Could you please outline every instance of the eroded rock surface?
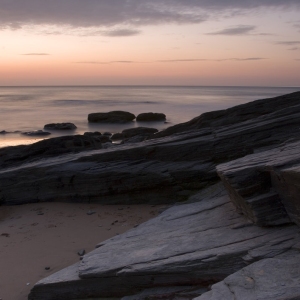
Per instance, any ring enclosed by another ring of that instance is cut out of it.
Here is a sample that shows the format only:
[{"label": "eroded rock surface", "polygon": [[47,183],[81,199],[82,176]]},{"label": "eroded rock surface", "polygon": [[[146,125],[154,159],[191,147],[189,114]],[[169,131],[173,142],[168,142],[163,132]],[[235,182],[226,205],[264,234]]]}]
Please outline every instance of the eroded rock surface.
[{"label": "eroded rock surface", "polygon": [[238,209],[250,219],[258,225],[263,226],[268,226],[284,224],[293,222],[300,225],[300,203],[299,199],[300,191],[300,142],[284,143],[277,147],[271,150],[246,156],[246,157],[220,165],[217,168],[219,174],[230,195],[231,199]]},{"label": "eroded rock surface", "polygon": [[[199,294],[203,293],[208,285],[222,280],[231,274],[240,270],[249,264],[267,258],[272,258],[282,254],[286,254],[299,243],[299,228],[295,225],[278,228],[261,228],[250,223],[241,215],[237,213],[229,198],[219,186],[214,186],[206,195],[202,192],[192,197],[193,203],[175,206],[167,210],[157,217],[124,234],[110,239],[98,245],[95,250],[85,255],[81,262],[63,270],[37,283],[31,291],[29,300],[72,299],[88,297],[118,297],[139,294],[142,289],[153,288],[165,286],[188,286],[203,287]],[[194,295],[187,299],[193,299]]]},{"label": "eroded rock surface", "polygon": [[212,290],[193,300],[197,300],[251,300],[293,300],[300,299],[300,256],[299,252],[292,252],[288,255],[277,258],[264,259],[248,266],[237,272],[229,276],[222,281],[212,286]]}]

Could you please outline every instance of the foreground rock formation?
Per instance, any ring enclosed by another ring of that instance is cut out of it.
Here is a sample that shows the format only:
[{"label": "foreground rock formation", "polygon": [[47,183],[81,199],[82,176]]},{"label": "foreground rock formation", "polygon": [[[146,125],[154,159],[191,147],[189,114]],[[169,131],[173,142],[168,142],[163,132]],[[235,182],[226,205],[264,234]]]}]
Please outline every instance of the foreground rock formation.
[{"label": "foreground rock formation", "polygon": [[291,300],[300,299],[300,242],[299,229],[300,211],[299,207],[300,137],[300,92],[288,95],[256,101],[225,110],[203,114],[187,123],[174,126],[141,143],[116,146],[108,149],[82,149],[76,153],[43,156],[42,152],[20,159],[16,156],[13,164],[8,164],[10,156],[3,149],[2,156],[0,199],[1,204],[16,204],[45,201],[59,201],[115,203],[174,203],[187,200],[170,208],[157,217],[126,233],[99,244],[95,250],[85,255],[82,261],[42,280],[34,286],[29,296],[29,300],[82,299],[117,298],[125,300],[168,299],[190,299],[209,300],[230,299],[245,300],[264,299]]},{"label": "foreground rock formation", "polygon": [[[297,254],[299,263],[299,228],[295,225],[278,228],[263,228],[256,226],[247,220],[244,216],[237,213],[229,198],[219,186],[215,186],[194,196],[190,199],[197,202],[172,207],[157,217],[122,235],[118,236],[99,244],[97,249],[85,255],[81,262],[63,270],[37,283],[32,290],[29,299],[33,300],[94,298],[99,297],[119,297],[137,294],[142,290],[148,288],[170,286],[195,286],[199,293],[204,293],[210,284],[220,281],[229,275],[256,261],[277,257],[284,254],[288,256]],[[300,273],[299,264],[288,262],[294,269],[297,277]],[[281,286],[281,281],[278,288],[284,289],[297,284],[291,283],[286,286]],[[284,263],[279,262],[276,266],[284,269]],[[298,295],[300,298],[300,284],[298,276]],[[136,299],[148,299],[141,297]],[[283,272],[278,269],[277,273]],[[246,297],[238,299],[249,299]]]}]

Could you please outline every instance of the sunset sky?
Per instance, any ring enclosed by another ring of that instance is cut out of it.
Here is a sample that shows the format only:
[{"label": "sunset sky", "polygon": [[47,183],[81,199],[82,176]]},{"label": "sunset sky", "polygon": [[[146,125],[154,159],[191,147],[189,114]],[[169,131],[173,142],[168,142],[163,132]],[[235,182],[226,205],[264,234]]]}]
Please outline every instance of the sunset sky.
[{"label": "sunset sky", "polygon": [[300,0],[131,0],[0,0],[0,86],[13,85],[211,85],[300,86]]}]

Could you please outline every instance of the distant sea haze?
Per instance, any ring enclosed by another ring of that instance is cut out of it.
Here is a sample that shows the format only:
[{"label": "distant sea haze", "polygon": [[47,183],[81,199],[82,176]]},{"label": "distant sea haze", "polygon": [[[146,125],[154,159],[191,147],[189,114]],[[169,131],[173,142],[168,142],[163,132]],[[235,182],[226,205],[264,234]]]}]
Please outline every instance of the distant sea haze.
[{"label": "distant sea haze", "polygon": [[[218,110],[259,99],[273,97],[293,92],[299,91],[300,87],[228,87],[164,86],[61,86],[57,87],[0,87],[0,108],[1,114],[0,131],[4,130],[8,132],[19,131],[27,131],[43,129],[44,125],[49,123],[72,122],[77,126],[77,130],[71,134],[82,134],[87,131],[98,131],[103,132],[108,131],[113,133],[122,131],[123,129],[138,126],[154,127],[160,130],[173,125],[187,121],[207,111]],[[167,123],[144,124],[135,122],[120,125],[104,124],[89,124],[87,120],[88,114],[94,112],[106,112],[115,110],[122,110],[131,112],[136,115],[145,112],[157,112],[167,114]],[[15,144],[22,143],[23,136],[17,133],[12,134],[0,134],[0,146],[13,140]],[[48,137],[53,137],[58,135],[53,133]]]}]

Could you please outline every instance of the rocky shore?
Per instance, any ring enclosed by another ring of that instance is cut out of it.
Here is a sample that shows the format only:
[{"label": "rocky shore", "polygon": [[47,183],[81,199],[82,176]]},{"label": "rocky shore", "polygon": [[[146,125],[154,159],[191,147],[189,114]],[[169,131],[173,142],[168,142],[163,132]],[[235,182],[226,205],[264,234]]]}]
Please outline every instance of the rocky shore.
[{"label": "rocky shore", "polygon": [[153,219],[125,233],[98,244],[95,250],[85,255],[80,262],[39,281],[32,289],[28,299],[33,300],[118,298],[123,300],[146,299],[195,299],[199,300],[240,299],[300,299],[300,239],[299,234],[300,216],[299,185],[300,155],[300,92],[274,98],[259,100],[224,110],[206,113],[186,123],[177,125],[160,132],[149,135],[146,140],[109,147],[95,136],[73,137],[66,148],[63,139],[51,139],[45,144],[4,148],[0,152],[0,205],[10,205],[39,202],[79,202],[109,204],[171,204],[172,207]]}]

